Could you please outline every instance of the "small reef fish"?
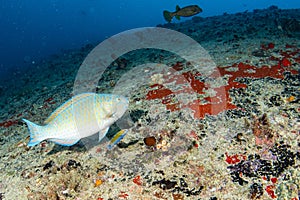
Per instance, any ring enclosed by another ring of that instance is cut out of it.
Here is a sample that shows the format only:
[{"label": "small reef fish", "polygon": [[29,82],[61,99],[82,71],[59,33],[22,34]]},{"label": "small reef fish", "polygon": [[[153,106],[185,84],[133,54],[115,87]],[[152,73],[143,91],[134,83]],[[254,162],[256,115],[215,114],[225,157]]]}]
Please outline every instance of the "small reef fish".
[{"label": "small reef fish", "polygon": [[[104,138],[108,131],[110,126],[121,117],[127,110],[129,102],[127,98],[119,95],[107,94],[84,93],[75,96],[63,104],[54,111],[45,122],[44,126],[37,125],[25,119],[23,119],[26,123],[29,129],[30,135],[30,140],[27,146],[34,146],[44,140],[49,140],[61,145],[68,146],[74,145],[76,143],[81,139],[92,135],[99,132],[99,142]],[[115,138],[115,144],[122,139]]]},{"label": "small reef fish", "polygon": [[199,6],[195,5],[192,5],[181,8],[177,5],[176,7],[176,11],[175,12],[163,11],[163,15],[165,19],[167,22],[171,22],[172,18],[175,16],[176,19],[180,20],[180,17],[188,17],[193,16],[201,12],[202,12],[202,10]]},{"label": "small reef fish", "polygon": [[127,134],[128,130],[127,129],[123,129],[121,130],[114,135],[114,137],[110,140],[110,144],[106,147],[110,150],[123,139],[126,134]]}]

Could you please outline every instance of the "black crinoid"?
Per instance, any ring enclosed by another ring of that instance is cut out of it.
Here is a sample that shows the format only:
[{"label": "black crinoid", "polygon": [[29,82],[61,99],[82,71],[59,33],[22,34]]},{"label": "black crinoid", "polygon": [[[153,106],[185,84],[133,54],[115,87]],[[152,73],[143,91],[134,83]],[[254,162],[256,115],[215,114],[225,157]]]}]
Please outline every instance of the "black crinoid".
[{"label": "black crinoid", "polygon": [[4,198],[4,193],[0,192],[0,200],[3,200]]},{"label": "black crinoid", "polygon": [[[296,159],[299,159],[299,152],[295,153],[290,150],[290,146],[282,143],[280,144],[276,144],[271,150],[272,154],[277,160],[271,160],[263,159],[258,155],[249,155],[247,160],[244,160],[234,165],[228,166],[232,178],[234,182],[238,182],[241,185],[249,183],[242,177],[249,177],[247,178],[267,176],[272,177],[277,177],[284,172],[287,168],[295,165]],[[241,178],[240,174],[244,174]]]}]

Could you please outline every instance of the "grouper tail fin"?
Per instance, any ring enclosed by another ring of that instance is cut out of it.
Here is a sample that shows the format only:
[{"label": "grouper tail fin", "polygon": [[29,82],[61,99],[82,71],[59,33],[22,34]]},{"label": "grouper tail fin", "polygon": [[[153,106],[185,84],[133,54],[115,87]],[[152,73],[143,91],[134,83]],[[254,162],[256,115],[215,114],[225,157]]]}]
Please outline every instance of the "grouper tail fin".
[{"label": "grouper tail fin", "polygon": [[166,10],[164,11],[163,12],[164,19],[168,22],[172,22],[171,21],[173,17],[173,16],[172,12],[170,12]]},{"label": "grouper tail fin", "polygon": [[37,125],[32,122],[28,121],[30,120],[23,119],[23,121],[27,124],[30,134],[30,140],[28,144],[26,145],[29,146],[29,147],[34,146],[41,142],[41,141],[45,139],[44,135],[45,135],[44,127],[42,126]]}]

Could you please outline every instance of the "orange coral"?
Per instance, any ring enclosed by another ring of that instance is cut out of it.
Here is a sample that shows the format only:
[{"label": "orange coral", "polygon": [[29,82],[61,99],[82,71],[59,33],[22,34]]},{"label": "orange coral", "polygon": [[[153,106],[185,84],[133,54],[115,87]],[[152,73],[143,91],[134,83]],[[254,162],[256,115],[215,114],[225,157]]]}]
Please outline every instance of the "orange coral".
[{"label": "orange coral", "polygon": [[95,182],[94,187],[96,187],[100,186],[103,182],[101,179],[96,179]]}]

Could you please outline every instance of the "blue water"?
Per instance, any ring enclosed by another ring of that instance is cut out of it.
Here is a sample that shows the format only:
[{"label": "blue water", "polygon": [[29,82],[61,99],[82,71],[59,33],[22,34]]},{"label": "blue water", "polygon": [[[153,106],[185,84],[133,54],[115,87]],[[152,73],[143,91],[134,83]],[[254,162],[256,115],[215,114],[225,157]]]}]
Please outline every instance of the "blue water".
[{"label": "blue water", "polygon": [[199,5],[204,11],[198,15],[204,17],[218,15],[225,13],[233,13],[256,9],[266,8],[272,5],[276,5],[280,8],[300,8],[300,0],[291,0],[287,1],[277,0],[229,0],[225,1],[221,0],[179,0],[175,1],[167,0],[134,0],[136,1],[114,0],[107,1],[101,0],[50,0],[46,1],[26,0],[1,0],[0,9],[0,24],[1,28],[0,35],[1,40],[0,49],[0,79],[8,71],[13,71],[17,68],[21,68],[27,65],[33,65],[40,59],[48,55],[60,53],[60,50],[78,48],[87,44],[100,42],[106,38],[125,30],[139,27],[152,26],[159,24],[165,23],[162,14],[163,10],[167,10],[174,11],[176,5],[185,6],[193,4]]}]

